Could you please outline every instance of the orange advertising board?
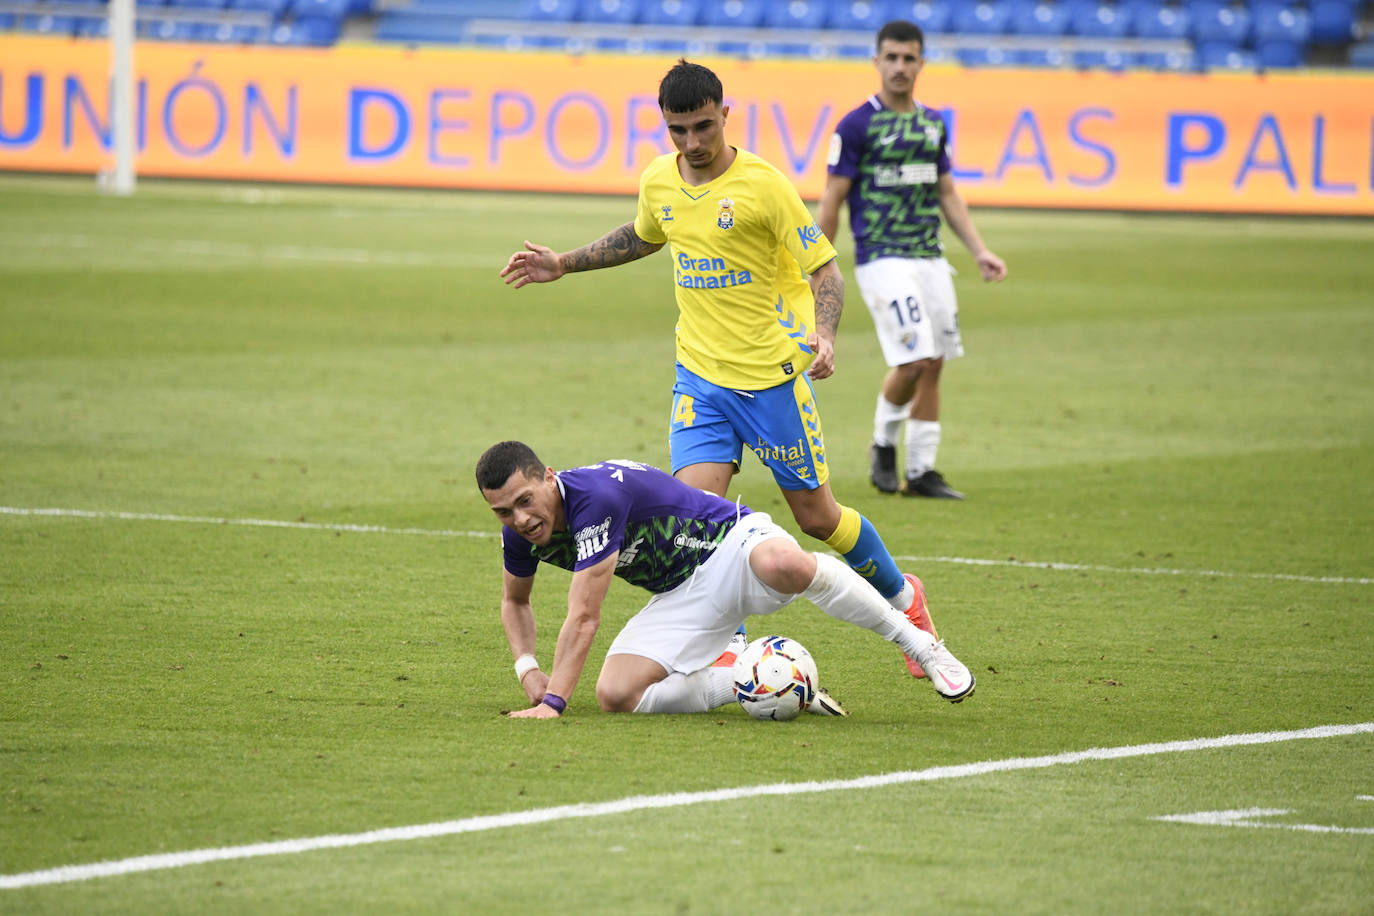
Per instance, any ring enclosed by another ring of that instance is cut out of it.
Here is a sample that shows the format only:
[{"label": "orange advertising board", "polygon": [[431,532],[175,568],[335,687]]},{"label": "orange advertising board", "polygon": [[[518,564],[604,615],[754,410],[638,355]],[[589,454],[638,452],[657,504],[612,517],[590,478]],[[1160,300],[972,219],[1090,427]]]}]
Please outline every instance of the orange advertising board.
[{"label": "orange advertising board", "polygon": [[[635,193],[639,173],[650,158],[671,148],[656,105],[657,84],[671,59],[348,45],[325,50],[143,42],[135,47],[137,170],[146,176],[568,192]],[[1001,206],[1374,215],[1374,78],[1353,72],[1218,75],[971,69],[932,64],[921,74],[918,97],[945,112],[951,131],[955,176],[970,203]],[[95,172],[111,163],[108,42],[0,35],[0,170]],[[816,199],[824,182],[828,138],[839,118],[877,89],[877,76],[867,62],[703,60],[726,84],[729,142],[756,151],[791,176],[808,199]]]}]

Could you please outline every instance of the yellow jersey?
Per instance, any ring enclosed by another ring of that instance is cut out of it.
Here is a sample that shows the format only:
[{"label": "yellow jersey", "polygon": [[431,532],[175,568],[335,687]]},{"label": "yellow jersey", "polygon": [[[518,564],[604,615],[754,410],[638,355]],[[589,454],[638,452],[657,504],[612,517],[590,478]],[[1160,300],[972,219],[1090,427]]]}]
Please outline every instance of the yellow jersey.
[{"label": "yellow jersey", "polygon": [[805,341],[815,328],[814,299],[806,277],[837,256],[834,247],[820,231],[792,183],[777,169],[753,153],[738,149],[735,160],[723,174],[703,187],[686,185],[678,170],[676,152],[655,158],[641,175],[634,231],[644,242],[669,245],[679,316],[676,332],[676,358],[688,371],[725,388],[760,390],[780,385],[808,367],[815,355]]}]

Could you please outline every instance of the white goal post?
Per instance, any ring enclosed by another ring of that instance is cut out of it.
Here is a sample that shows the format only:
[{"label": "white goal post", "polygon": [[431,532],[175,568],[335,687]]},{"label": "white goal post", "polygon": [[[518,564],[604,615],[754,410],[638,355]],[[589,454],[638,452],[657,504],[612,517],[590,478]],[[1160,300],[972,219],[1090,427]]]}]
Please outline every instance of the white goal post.
[{"label": "white goal post", "polygon": [[136,171],[135,167],[134,92],[134,80],[135,0],[109,0],[108,11],[110,54],[110,124],[113,152],[113,167],[100,169],[97,179],[99,189],[116,195],[127,196],[134,192]]}]

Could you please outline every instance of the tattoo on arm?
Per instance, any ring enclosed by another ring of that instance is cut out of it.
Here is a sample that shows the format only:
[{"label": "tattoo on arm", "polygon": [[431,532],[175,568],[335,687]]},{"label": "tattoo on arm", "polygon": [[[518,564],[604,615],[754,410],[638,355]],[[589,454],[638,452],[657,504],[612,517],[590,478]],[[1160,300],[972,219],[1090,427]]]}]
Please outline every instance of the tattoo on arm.
[{"label": "tattoo on arm", "polygon": [[828,331],[832,339],[837,330],[843,308],[844,285],[843,278],[838,269],[832,270],[827,269],[818,272],[816,285],[814,292],[816,321],[818,330]]},{"label": "tattoo on arm", "polygon": [[621,265],[641,258],[658,250],[663,246],[646,242],[635,233],[632,223],[626,223],[597,240],[564,255],[564,269],[568,272],[585,271]]}]

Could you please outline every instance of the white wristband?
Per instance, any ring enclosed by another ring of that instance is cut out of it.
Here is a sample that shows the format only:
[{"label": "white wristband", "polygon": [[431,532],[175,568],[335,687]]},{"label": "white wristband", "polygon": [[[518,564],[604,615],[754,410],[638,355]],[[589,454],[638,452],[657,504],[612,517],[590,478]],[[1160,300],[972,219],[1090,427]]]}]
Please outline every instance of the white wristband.
[{"label": "white wristband", "polygon": [[522,679],[529,671],[539,669],[539,665],[535,657],[529,654],[525,654],[516,659],[514,666],[518,681]]}]

